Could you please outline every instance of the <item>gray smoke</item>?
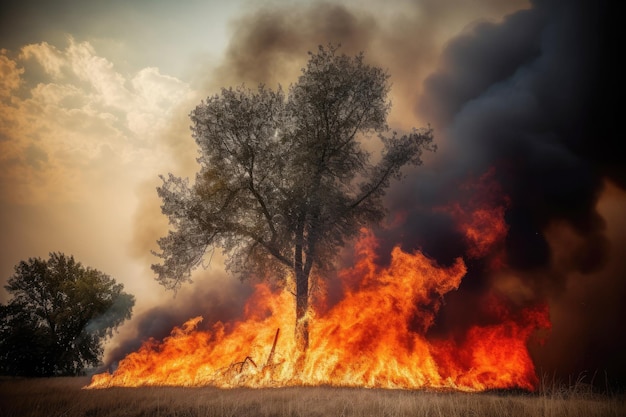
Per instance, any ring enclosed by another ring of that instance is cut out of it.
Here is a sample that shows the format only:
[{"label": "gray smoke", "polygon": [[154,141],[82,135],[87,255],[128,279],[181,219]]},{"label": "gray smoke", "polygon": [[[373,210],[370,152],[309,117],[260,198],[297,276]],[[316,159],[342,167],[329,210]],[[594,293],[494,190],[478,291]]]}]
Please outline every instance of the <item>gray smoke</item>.
[{"label": "gray smoke", "polygon": [[[507,262],[532,294],[518,305],[546,301],[559,313],[553,315],[554,332],[545,347],[537,353],[539,368],[565,373],[604,371],[618,383],[624,384],[626,367],[618,352],[626,350],[626,337],[616,330],[626,317],[619,297],[606,296],[615,290],[623,296],[625,292],[623,263],[610,259],[619,255],[615,237],[612,245],[607,235],[606,221],[596,210],[607,179],[623,189],[626,185],[626,167],[618,147],[615,123],[618,109],[606,99],[621,87],[612,63],[617,47],[615,12],[607,2],[564,1],[534,1],[531,8],[509,15],[500,23],[478,23],[451,41],[444,50],[439,68],[426,79],[417,110],[433,123],[444,143],[435,163],[421,168],[407,182],[394,190],[389,201],[393,210],[405,213],[407,221],[396,230],[386,230],[381,234],[389,246],[399,243],[406,249],[421,249],[445,264],[466,251],[457,235],[454,219],[431,209],[455,202],[466,203],[469,196],[455,190],[469,178],[476,178],[493,167],[497,182],[510,200],[505,216],[509,231],[506,240]],[[458,292],[447,298],[433,335],[474,323],[471,312],[480,310],[481,295],[498,284],[487,272],[485,263],[478,259],[469,262],[469,271]],[[556,265],[554,245],[550,243],[548,231],[556,223],[573,230],[577,242],[564,261]],[[598,287],[586,292],[587,304],[582,306],[571,293],[577,279],[597,279]],[[565,356],[557,353],[568,345],[578,346]],[[587,312],[584,319],[571,324],[570,319],[580,316],[581,308]],[[590,304],[604,307],[594,310],[588,309]]]},{"label": "gray smoke", "polygon": [[130,333],[118,336],[115,340],[117,344],[107,352],[105,367],[111,369],[116,367],[119,360],[123,359],[126,355],[139,349],[143,342],[151,338],[161,340],[170,335],[174,327],[179,327],[185,322],[193,317],[202,316],[203,320],[197,328],[206,330],[211,329],[212,325],[219,321],[225,323],[242,317],[245,303],[254,290],[251,284],[246,282],[241,282],[231,277],[227,276],[222,272],[208,269],[199,271],[194,276],[194,283],[190,284],[175,295],[170,293],[171,298],[135,316],[133,320],[134,330]]}]

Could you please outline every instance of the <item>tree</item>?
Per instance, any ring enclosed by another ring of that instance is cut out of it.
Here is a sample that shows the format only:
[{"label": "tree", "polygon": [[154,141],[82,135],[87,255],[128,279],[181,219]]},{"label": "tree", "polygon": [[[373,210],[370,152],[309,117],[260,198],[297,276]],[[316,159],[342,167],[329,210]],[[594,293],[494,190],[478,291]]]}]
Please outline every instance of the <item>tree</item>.
[{"label": "tree", "polygon": [[[389,134],[386,120],[390,105],[387,100],[389,75],[382,69],[365,64],[363,53],[353,57],[338,53],[338,48],[331,45],[312,53],[296,84],[291,86],[286,97],[280,87],[274,92],[261,84],[255,92],[243,87],[226,89],[202,102],[191,113],[193,136],[200,150],[200,169],[192,186],[187,180],[169,174],[157,191],[162,200],[162,210],[172,225],[168,235],[158,240],[161,252],[155,253],[163,261],[152,266],[159,282],[169,289],[176,289],[190,278],[191,271],[201,263],[207,251],[222,248],[226,256],[227,268],[243,277],[250,276],[292,278],[295,282],[296,310],[296,335],[299,348],[304,352],[308,345],[308,315],[311,278],[331,268],[339,248],[356,235],[362,227],[380,222],[384,216],[383,196],[391,180],[401,178],[401,168],[408,164],[420,164],[423,149],[433,149],[431,128],[415,130],[406,135]],[[378,162],[374,164],[360,142],[373,134],[378,135],[383,146]]]},{"label": "tree", "polygon": [[39,258],[31,258],[27,261],[21,261],[15,268],[15,272],[5,287],[12,296],[7,305],[0,305],[0,372],[12,375],[32,376],[79,375],[85,367],[99,364],[103,350],[102,342],[120,325],[131,316],[134,300],[133,296],[123,292],[123,285],[98,270],[84,267],[72,257],[68,257],[61,253],[51,253],[47,261]]}]

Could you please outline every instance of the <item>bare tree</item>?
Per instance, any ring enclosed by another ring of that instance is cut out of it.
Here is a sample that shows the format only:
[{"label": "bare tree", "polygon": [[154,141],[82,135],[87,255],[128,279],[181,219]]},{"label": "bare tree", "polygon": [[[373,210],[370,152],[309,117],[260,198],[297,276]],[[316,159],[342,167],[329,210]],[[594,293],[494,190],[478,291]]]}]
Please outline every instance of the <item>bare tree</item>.
[{"label": "bare tree", "polygon": [[[201,263],[208,250],[223,248],[229,269],[243,277],[252,275],[294,279],[296,300],[296,335],[298,346],[304,353],[308,345],[308,319],[310,278],[331,267],[339,249],[363,227],[381,221],[384,216],[383,196],[392,179],[400,179],[402,166],[421,163],[422,150],[433,149],[431,129],[414,130],[408,135],[390,134],[386,120],[390,105],[387,99],[389,75],[380,68],[367,65],[362,53],[354,57],[338,54],[338,48],[330,46],[312,54],[296,84],[291,86],[286,97],[281,88],[274,92],[260,85],[255,92],[242,87],[226,89],[202,102],[191,114],[193,135],[200,149],[200,169],[192,186],[187,180],[169,174],[157,191],[163,202],[162,212],[169,217],[172,228],[167,236],[159,240],[161,264],[152,265],[159,282],[168,288],[175,289],[190,278],[191,271]],[[373,163],[359,141],[373,134],[377,135],[384,145],[377,163]]]}]

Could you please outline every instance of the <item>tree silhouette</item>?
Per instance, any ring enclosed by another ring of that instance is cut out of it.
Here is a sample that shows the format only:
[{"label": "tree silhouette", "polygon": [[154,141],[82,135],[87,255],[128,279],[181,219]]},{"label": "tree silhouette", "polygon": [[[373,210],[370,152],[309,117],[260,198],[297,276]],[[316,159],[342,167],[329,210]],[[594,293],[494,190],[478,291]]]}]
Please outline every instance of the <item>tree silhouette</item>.
[{"label": "tree silhouette", "polygon": [[47,261],[37,258],[21,261],[15,268],[15,272],[5,287],[13,297],[6,305],[0,305],[0,372],[12,375],[33,376],[78,375],[87,367],[99,364],[103,350],[102,343],[121,324],[130,317],[134,303],[134,297],[122,291],[124,286],[98,270],[84,267],[72,257],[68,257],[61,253],[51,253]]},{"label": "tree silhouette", "polygon": [[[220,247],[226,255],[228,268],[242,277],[249,276],[291,278],[295,283],[296,309],[296,335],[299,348],[304,352],[308,345],[308,315],[311,277],[331,268],[340,247],[363,227],[380,221],[384,218],[383,196],[391,180],[401,178],[400,169],[407,164],[420,164],[423,149],[433,149],[431,129],[414,130],[405,136],[390,133],[386,120],[390,105],[387,99],[389,75],[380,68],[366,65],[363,53],[353,57],[338,53],[338,48],[331,45],[312,53],[298,80],[285,95],[280,87],[274,92],[261,84],[255,92],[244,87],[224,89],[199,104],[191,114],[193,136],[200,150],[200,169],[192,186],[187,180],[169,174],[157,191],[163,202],[162,211],[169,218],[172,228],[167,236],[159,240],[161,263],[152,266],[159,282],[168,288],[175,289],[190,278],[191,271],[201,263],[206,252]],[[362,148],[361,140],[376,134],[383,145],[377,163],[373,164],[367,151]]]}]

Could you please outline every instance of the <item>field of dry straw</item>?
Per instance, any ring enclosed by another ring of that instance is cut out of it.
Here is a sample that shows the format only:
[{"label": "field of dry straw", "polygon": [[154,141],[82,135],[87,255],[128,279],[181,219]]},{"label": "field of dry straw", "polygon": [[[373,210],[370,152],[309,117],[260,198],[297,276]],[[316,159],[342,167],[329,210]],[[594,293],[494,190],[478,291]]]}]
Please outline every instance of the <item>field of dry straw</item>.
[{"label": "field of dry straw", "polygon": [[486,416],[528,416],[617,417],[626,415],[626,395],[595,395],[585,384],[576,383],[566,387],[554,385],[544,388],[540,394],[509,392],[468,394],[464,393],[321,387],[280,388],[270,389],[232,389],[168,387],[114,388],[99,390],[81,389],[89,382],[89,378],[54,378],[50,379],[0,379],[0,417],[38,417],[43,416],[86,417],[125,416],[133,417],[190,416],[268,416],[280,417],[329,416]]}]

